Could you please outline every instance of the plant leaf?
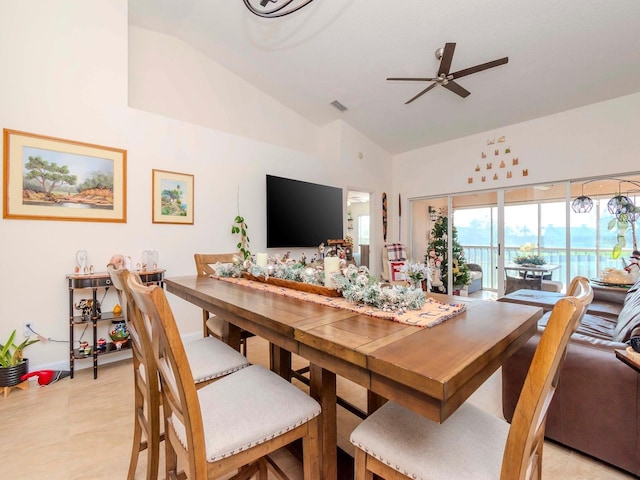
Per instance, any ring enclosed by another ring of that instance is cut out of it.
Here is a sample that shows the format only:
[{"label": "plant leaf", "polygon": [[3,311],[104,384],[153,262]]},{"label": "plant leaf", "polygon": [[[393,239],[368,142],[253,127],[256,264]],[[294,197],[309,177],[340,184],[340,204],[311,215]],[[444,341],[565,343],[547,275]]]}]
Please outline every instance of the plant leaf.
[{"label": "plant leaf", "polygon": [[618,259],[620,256],[622,252],[622,249],[620,245],[618,244],[613,247],[612,258],[614,259]]}]

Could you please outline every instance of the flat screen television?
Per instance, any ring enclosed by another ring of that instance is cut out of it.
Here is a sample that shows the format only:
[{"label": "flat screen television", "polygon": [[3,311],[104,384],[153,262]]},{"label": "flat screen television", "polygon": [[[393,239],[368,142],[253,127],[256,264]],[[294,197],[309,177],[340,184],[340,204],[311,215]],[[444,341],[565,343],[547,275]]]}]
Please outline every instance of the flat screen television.
[{"label": "flat screen television", "polygon": [[341,188],[316,184],[297,180],[268,175],[266,175],[266,208],[267,248],[316,247],[322,243],[326,243],[328,239],[338,239],[343,238],[343,193]]}]

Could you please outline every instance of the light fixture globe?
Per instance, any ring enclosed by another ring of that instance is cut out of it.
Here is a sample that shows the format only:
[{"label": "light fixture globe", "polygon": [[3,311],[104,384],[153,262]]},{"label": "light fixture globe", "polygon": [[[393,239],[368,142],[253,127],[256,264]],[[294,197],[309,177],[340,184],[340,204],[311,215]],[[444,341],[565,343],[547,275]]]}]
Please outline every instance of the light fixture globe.
[{"label": "light fixture globe", "polygon": [[621,215],[627,215],[631,213],[635,213],[635,206],[629,197],[622,195],[617,195],[612,198],[608,201],[607,207],[609,212],[617,217]]},{"label": "light fixture globe", "polygon": [[581,195],[575,199],[572,203],[572,210],[576,213],[587,213],[591,211],[593,207],[593,202],[591,198],[587,196]]}]

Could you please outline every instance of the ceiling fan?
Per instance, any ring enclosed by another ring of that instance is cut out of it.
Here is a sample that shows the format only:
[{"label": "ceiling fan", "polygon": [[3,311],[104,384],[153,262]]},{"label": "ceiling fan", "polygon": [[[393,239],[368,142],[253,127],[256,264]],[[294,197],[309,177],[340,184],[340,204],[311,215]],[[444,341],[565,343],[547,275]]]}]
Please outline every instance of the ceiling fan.
[{"label": "ceiling fan", "polygon": [[410,99],[404,104],[409,104],[436,86],[440,85],[464,98],[471,93],[453,80],[491,68],[508,63],[508,57],[501,58],[493,61],[481,64],[451,73],[450,69],[454,52],[457,43],[446,43],[444,47],[436,50],[435,54],[436,58],[440,60],[440,66],[437,73],[437,77],[431,78],[386,78],[390,81],[409,81],[432,82],[429,86]]}]

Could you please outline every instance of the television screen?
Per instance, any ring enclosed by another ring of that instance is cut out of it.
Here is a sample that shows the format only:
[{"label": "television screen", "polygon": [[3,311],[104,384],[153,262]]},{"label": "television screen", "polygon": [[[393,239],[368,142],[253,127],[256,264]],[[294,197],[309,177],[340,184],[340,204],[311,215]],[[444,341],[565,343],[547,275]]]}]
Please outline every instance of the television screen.
[{"label": "television screen", "polygon": [[341,188],[321,185],[274,176],[266,175],[267,243],[267,248],[312,247],[316,247],[321,243],[326,243],[328,239],[338,239],[343,238],[343,194]]}]

